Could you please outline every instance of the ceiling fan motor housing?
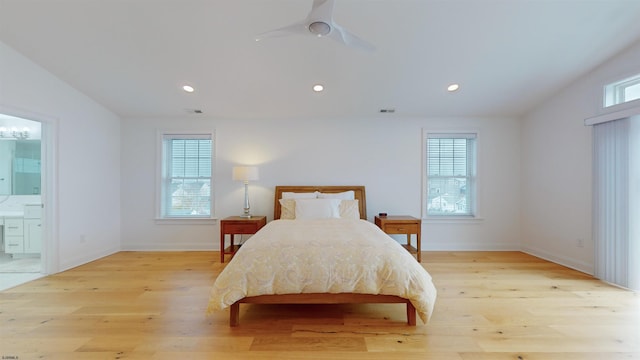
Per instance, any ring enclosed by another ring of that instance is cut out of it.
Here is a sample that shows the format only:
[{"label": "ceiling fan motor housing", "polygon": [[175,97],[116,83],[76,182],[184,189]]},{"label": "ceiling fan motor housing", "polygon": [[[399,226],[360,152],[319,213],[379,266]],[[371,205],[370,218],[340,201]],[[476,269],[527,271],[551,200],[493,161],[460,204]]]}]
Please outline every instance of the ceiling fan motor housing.
[{"label": "ceiling fan motor housing", "polygon": [[309,31],[313,34],[319,37],[325,36],[329,34],[331,31],[331,25],[323,21],[313,21],[308,27]]}]

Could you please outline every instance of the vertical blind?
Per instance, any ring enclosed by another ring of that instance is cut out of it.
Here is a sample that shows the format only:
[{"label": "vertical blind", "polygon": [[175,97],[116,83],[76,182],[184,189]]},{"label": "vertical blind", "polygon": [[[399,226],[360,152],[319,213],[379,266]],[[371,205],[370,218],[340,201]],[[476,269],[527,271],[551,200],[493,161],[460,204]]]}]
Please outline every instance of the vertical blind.
[{"label": "vertical blind", "polygon": [[[640,213],[638,209],[640,188],[640,180],[637,174],[638,169],[640,138],[637,125],[640,119],[636,119],[633,132],[631,118],[600,123],[594,126],[594,168],[594,198],[593,221],[595,248],[595,275],[602,280],[628,288],[640,290],[640,284],[638,263],[640,259],[638,250]],[[632,156],[634,148],[637,155]]]}]

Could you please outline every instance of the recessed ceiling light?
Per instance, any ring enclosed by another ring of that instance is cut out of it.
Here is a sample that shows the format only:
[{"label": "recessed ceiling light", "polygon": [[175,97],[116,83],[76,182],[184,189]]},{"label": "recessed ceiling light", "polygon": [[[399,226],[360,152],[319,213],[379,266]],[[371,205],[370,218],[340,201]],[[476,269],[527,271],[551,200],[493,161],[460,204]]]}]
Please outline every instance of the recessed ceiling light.
[{"label": "recessed ceiling light", "polygon": [[315,84],[313,87],[313,91],[318,92],[322,92],[324,90],[324,86],[320,84]]},{"label": "recessed ceiling light", "polygon": [[459,88],[459,84],[452,84],[448,86],[447,89],[449,92],[453,92],[458,90]]},{"label": "recessed ceiling light", "polygon": [[182,87],[185,92],[191,93],[195,91],[194,87],[193,87],[189,85],[185,85]]}]

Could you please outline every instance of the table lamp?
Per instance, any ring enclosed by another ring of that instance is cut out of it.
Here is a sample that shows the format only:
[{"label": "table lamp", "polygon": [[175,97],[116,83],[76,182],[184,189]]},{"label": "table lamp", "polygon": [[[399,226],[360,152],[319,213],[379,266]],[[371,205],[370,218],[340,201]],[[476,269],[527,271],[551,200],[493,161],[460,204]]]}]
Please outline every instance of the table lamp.
[{"label": "table lamp", "polygon": [[254,166],[234,166],[232,170],[232,179],[238,181],[243,181],[244,183],[245,198],[244,201],[244,211],[241,217],[247,218],[251,218],[250,207],[248,192],[248,187],[249,181],[255,181],[259,179],[259,175],[258,168]]}]

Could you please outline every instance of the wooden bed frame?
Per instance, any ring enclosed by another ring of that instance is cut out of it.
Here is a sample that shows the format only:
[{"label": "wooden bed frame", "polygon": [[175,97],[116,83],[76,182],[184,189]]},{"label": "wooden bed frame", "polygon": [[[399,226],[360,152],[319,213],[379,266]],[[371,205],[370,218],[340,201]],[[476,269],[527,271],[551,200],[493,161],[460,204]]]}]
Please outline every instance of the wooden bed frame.
[{"label": "wooden bed frame", "polygon": [[[318,293],[306,294],[301,294],[264,295],[242,298],[230,306],[230,326],[234,327],[239,325],[239,306],[241,303],[250,304],[341,304],[364,303],[401,303],[406,304],[407,324],[411,326],[416,326],[416,310],[409,300],[398,296],[349,293],[340,293],[336,294],[328,293]],[[279,200],[284,192],[312,192],[317,191],[325,193],[336,193],[353,190],[356,198],[359,202],[360,218],[367,220],[365,186],[276,186],[274,200],[274,219],[279,219],[281,210]]]}]

